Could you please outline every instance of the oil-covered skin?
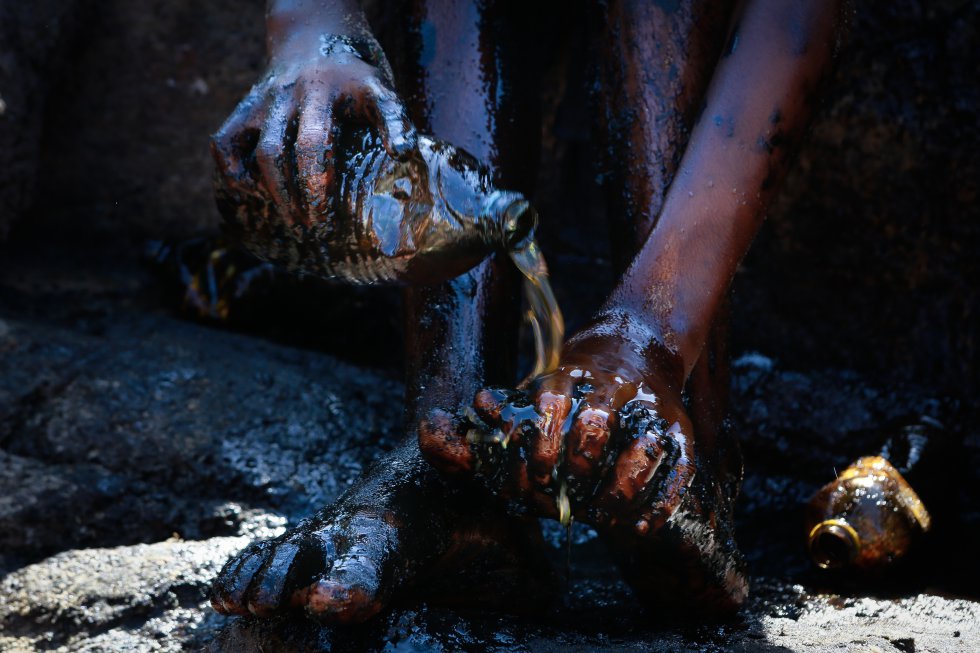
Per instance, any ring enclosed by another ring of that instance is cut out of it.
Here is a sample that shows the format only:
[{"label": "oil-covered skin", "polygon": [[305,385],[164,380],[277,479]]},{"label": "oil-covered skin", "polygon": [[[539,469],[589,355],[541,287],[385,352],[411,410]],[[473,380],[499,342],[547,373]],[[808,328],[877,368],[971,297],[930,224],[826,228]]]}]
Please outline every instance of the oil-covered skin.
[{"label": "oil-covered skin", "polygon": [[395,597],[413,591],[433,600],[532,611],[546,604],[554,582],[543,556],[539,533],[520,520],[501,518],[500,506],[485,498],[451,488],[420,458],[413,437],[374,466],[341,499],[274,540],[254,543],[226,564],[212,587],[212,606],[224,614],[267,616],[289,609],[302,609],[319,620],[335,623],[357,623],[374,616]]},{"label": "oil-covered skin", "polygon": [[692,128],[703,105],[704,95],[725,41],[733,1],[686,0],[682,2],[650,2],[634,0],[619,0],[608,4],[602,23],[604,27],[599,40],[598,117],[604,142],[602,161],[607,204],[613,241],[614,265],[618,274],[625,270],[647,238],[659,214],[668,189],[676,171]]},{"label": "oil-covered skin", "polygon": [[312,224],[321,219],[324,211],[323,198],[332,197],[330,190],[336,182],[333,161],[336,139],[342,128],[354,124],[369,126],[377,130],[389,155],[402,160],[417,149],[417,136],[394,89],[390,65],[370,31],[357,3],[349,0],[325,3],[309,0],[270,0],[267,18],[267,47],[269,62],[265,74],[212,138],[212,150],[216,165],[218,193],[235,207],[264,208],[257,213],[265,219],[279,219],[290,225]]},{"label": "oil-covered skin", "polygon": [[[472,488],[448,483],[421,456],[414,431],[399,450],[383,459],[337,502],[274,541],[255,544],[228,563],[214,584],[213,606],[223,613],[266,615],[284,609],[303,609],[316,618],[343,623],[363,621],[408,589],[457,603],[540,607],[550,584],[549,566],[542,559],[536,521],[506,516],[503,505]],[[422,128],[498,166],[502,186],[527,190],[533,182],[521,172],[533,169],[538,133],[536,108],[517,105],[535,95],[517,92],[511,85],[522,44],[516,37],[504,38],[501,30],[509,23],[493,3],[444,1],[417,2],[405,22],[417,39],[405,48],[418,56],[395,59],[406,66],[397,75],[406,82],[412,119]],[[513,379],[518,300],[514,269],[504,257],[492,256],[453,281],[439,285],[408,287],[405,294],[408,354],[407,423],[413,425],[434,406],[464,404],[486,382],[505,383]],[[506,157],[522,162],[522,167],[508,164]]]},{"label": "oil-covered skin", "polygon": [[[482,391],[475,399],[476,420],[436,410],[421,428],[422,451],[439,467],[458,474],[479,475],[494,488],[546,516],[562,513],[566,492],[571,514],[604,530],[608,540],[628,555],[628,577],[646,598],[662,603],[699,595],[720,609],[735,607],[745,596],[746,584],[730,535],[730,497],[737,486],[737,465],[721,464],[732,457],[731,447],[701,448],[680,393],[703,355],[711,326],[716,322],[734,271],[763,220],[765,207],[786,166],[786,148],[800,136],[806,124],[815,88],[832,58],[840,3],[816,0],[789,3],[759,0],[748,3],[737,17],[727,48],[709,87],[705,106],[665,199],[658,222],[625,275],[595,319],[567,343],[559,372],[538,379],[528,392]],[[684,586],[661,582],[657,574],[671,558],[653,559],[671,549],[687,563],[701,558],[711,583],[677,594]],[[504,449],[473,441],[473,423],[500,430]]]},{"label": "oil-covered skin", "polygon": [[[699,113],[704,107],[705,92],[724,45],[734,3],[697,0],[677,3],[610,2],[601,41],[600,126],[605,143],[606,197],[612,237],[614,268],[621,273],[633,260],[655,224]],[[695,435],[695,478],[679,514],[651,538],[637,538],[627,528],[598,529],[635,592],[646,603],[665,609],[703,614],[711,606],[722,613],[734,607],[746,591],[743,560],[733,538],[733,508],[741,485],[742,463],[736,435],[724,426],[729,397],[728,310],[724,304],[714,321],[709,338],[684,387],[685,406]]]},{"label": "oil-covered skin", "polygon": [[811,114],[818,87],[834,54],[841,3],[834,0],[816,0],[788,3],[758,0],[749,2],[737,20],[708,91],[706,103],[668,193],[656,227],[610,297],[596,322],[615,322],[624,311],[649,324],[656,344],[673,354],[685,379],[697,360],[738,265],[765,217],[765,210],[789,162],[788,153],[801,136]]},{"label": "oil-covered skin", "polygon": [[424,136],[418,138],[418,150],[401,161],[387,154],[379,137],[367,129],[349,129],[337,139],[333,153],[334,182],[320,191],[330,194],[318,199],[322,212],[313,222],[299,223],[281,219],[281,207],[243,195],[231,196],[219,185],[218,202],[236,238],[258,256],[296,272],[358,284],[443,282],[468,270],[493,251],[504,251],[534,231],[536,215],[519,193],[496,190],[490,178],[490,171],[472,156],[450,144]]},{"label": "oil-covered skin", "polygon": [[271,4],[268,31],[269,66],[267,72],[213,138],[218,207],[236,236],[257,256],[299,272],[356,283],[435,283],[448,280],[472,267],[493,250],[502,250],[526,234],[534,225],[518,222],[522,197],[494,190],[488,171],[471,156],[444,142],[418,136],[393,88],[392,73],[382,50],[368,30],[359,9],[338,4],[280,0]]}]

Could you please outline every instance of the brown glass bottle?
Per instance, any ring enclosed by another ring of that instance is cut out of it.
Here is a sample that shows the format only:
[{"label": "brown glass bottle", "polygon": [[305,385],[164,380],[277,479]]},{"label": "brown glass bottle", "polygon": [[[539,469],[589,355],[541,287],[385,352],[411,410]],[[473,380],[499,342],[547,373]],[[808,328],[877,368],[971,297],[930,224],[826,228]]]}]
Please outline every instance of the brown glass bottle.
[{"label": "brown glass bottle", "polygon": [[941,456],[949,439],[942,424],[929,416],[902,423],[894,428],[878,454],[859,458],[813,496],[806,509],[806,536],[809,555],[819,567],[826,569],[882,570],[905,556],[918,538],[933,527],[933,516],[930,511],[932,496],[920,492],[934,485],[935,459]]}]

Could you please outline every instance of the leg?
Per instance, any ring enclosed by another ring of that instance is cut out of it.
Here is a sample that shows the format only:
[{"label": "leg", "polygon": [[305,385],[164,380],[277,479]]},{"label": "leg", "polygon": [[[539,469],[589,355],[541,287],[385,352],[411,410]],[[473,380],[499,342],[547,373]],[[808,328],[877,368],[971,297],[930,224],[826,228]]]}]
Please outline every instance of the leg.
[{"label": "leg", "polygon": [[[529,16],[520,16],[503,2],[455,2],[451,0],[417,1],[413,17],[420,37],[419,54],[426,52],[425,61],[406,59],[397,78],[416,81],[415,87],[406,93],[410,116],[421,131],[431,133],[494,165],[500,187],[531,193],[539,153],[540,121],[538,116],[536,79],[525,69],[529,45],[521,35]],[[516,275],[508,261],[496,256],[454,281],[439,287],[411,287],[405,292],[408,396],[408,424],[413,425],[433,407],[459,406],[468,402],[484,381],[508,383],[513,381],[519,299]]]},{"label": "leg", "polygon": [[[532,604],[539,595],[527,583],[548,578],[547,565],[535,554],[538,536],[524,522],[506,517],[496,501],[446,483],[420,456],[414,429],[418,416],[434,406],[455,406],[467,402],[486,379],[512,383],[517,311],[516,287],[503,262],[492,259],[444,286],[413,288],[406,292],[409,436],[403,446],[371,471],[336,503],[273,542],[253,545],[225,568],[217,584],[213,603],[224,612],[266,614],[290,605],[338,622],[362,621],[379,611],[396,593],[421,586],[445,599],[460,599],[475,579],[466,569],[482,570],[488,597],[501,603],[519,597]],[[526,171],[534,169],[538,132],[535,113],[517,103],[524,95],[511,86],[516,44],[500,34],[511,18],[493,3],[447,1],[416,3],[411,22],[423,42],[412,50],[433,54],[423,62],[396,59],[396,79],[418,81],[406,94],[416,125],[498,166],[502,185],[527,191],[534,183]],[[436,577],[453,579],[434,587]],[[510,162],[525,162],[523,169]]]},{"label": "leg", "polygon": [[694,125],[702,108],[707,87],[724,43],[733,1],[686,0],[676,3],[653,3],[634,0],[616,0],[610,2],[602,19],[604,28],[599,41],[599,126],[607,157],[602,164],[608,173],[605,186],[616,270],[620,275],[637,253],[654,226]]},{"label": "leg", "polygon": [[[600,127],[612,158],[606,163],[612,174],[606,189],[612,233],[615,265],[621,273],[633,258],[653,228],[703,102],[707,86],[724,43],[732,2],[707,2],[703,0],[681,2],[671,12],[656,4],[623,0],[609,4],[601,46]],[[685,386],[692,426],[697,435],[696,481],[725,478],[700,509],[711,511],[727,536],[731,531],[731,508],[737,492],[742,466],[736,442],[725,442],[722,453],[718,447],[728,397],[727,310],[715,320],[708,343]],[[606,542],[619,552],[618,559],[628,579],[651,602],[676,602],[680,596],[689,596],[692,585],[711,586],[710,571],[698,567],[703,558],[696,550],[691,561],[677,561],[682,542],[660,541],[660,553],[636,549],[633,540],[606,533]],[[644,579],[658,579],[652,587],[642,587]],[[696,579],[678,573],[679,569],[695,575]],[[738,555],[733,549],[724,555]]]},{"label": "leg", "polygon": [[704,110],[681,161],[677,177],[662,200],[661,217],[608,302],[599,321],[623,314],[638,315],[648,329],[647,346],[663,350],[672,362],[661,371],[676,386],[685,383],[690,395],[691,435],[695,438],[693,481],[684,497],[674,501],[673,518],[647,543],[621,529],[609,539],[619,549],[638,590],[658,601],[680,597],[697,603],[737,600],[742,573],[731,537],[731,507],[738,478],[737,445],[722,437],[711,365],[726,361],[713,357],[731,276],[761,223],[767,203],[787,166],[786,146],[800,137],[810,110],[815,87],[827,69],[832,55],[839,4],[834,2],[805,2],[795,6],[761,0],[745,4],[708,91]]},{"label": "leg", "polygon": [[[713,398],[709,335],[719,318],[734,271],[761,222],[766,205],[788,162],[786,146],[801,137],[816,86],[831,62],[839,15],[839,2],[816,0],[788,4],[772,0],[752,0],[745,4],[725,55],[714,72],[703,111],[664,199],[657,223],[595,320],[566,342],[559,370],[537,378],[528,391],[486,390],[477,395],[475,420],[439,416],[422,428],[423,445],[436,464],[460,474],[476,474],[543,515],[582,518],[596,526],[614,546],[640,596],[659,605],[728,610],[738,605],[747,592],[744,575],[729,537],[730,501],[738,472],[723,473],[722,459],[736,458],[710,430],[718,415],[712,401],[692,404],[682,391],[693,375],[702,399]],[[474,422],[507,433],[507,452],[487,451],[489,445],[457,446]],[[703,435],[694,428],[695,418],[708,431]]]}]

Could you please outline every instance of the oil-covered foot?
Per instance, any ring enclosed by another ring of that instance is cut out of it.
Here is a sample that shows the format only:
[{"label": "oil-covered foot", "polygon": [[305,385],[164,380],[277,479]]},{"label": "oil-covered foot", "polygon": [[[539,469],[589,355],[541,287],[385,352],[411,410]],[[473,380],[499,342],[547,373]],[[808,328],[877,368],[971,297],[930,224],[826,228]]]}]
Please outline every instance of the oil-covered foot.
[{"label": "oil-covered foot", "polygon": [[331,623],[360,623],[377,614],[395,598],[412,595],[436,602],[534,610],[546,605],[553,587],[550,569],[545,561],[536,525],[510,516],[485,498],[446,485],[421,458],[413,445],[395,452],[334,504],[274,540],[252,544],[225,565],[212,587],[212,605],[217,611],[228,614],[267,616],[290,609],[301,609],[313,617]]},{"label": "oil-covered foot", "polygon": [[420,428],[421,450],[436,467],[453,474],[475,476],[496,493],[515,501],[535,514],[567,521],[573,519],[593,524],[615,551],[628,579],[643,599],[654,606],[697,604],[699,611],[727,611],[741,604],[747,587],[741,558],[731,537],[731,511],[741,471],[737,448],[715,437],[699,439],[681,397],[681,383],[667,351],[652,345],[637,346],[641,339],[628,328],[597,324],[568,341],[558,370],[535,379],[527,390],[486,389],[477,394],[473,409],[457,415],[435,410]]},{"label": "oil-covered foot", "polygon": [[305,608],[309,613],[337,622],[360,622],[376,614],[388,600],[397,583],[395,579],[397,568],[402,566],[398,537],[399,529],[393,524],[394,516],[354,511],[348,514],[338,511],[334,514],[322,514],[308,520],[277,539],[253,543],[225,566],[213,586],[212,605],[217,611],[228,614],[250,614],[268,616],[289,607]]}]

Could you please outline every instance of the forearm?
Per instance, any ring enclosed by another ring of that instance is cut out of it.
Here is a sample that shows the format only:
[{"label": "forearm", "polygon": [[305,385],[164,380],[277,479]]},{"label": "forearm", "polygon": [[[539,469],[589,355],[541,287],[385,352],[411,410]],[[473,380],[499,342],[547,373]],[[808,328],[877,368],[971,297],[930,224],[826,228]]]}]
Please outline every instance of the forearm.
[{"label": "forearm", "polygon": [[665,201],[660,220],[603,310],[607,317],[626,313],[646,323],[655,339],[678,358],[678,369],[685,379],[699,356],[714,316],[730,284],[736,268],[754,238],[772,194],[785,173],[788,152],[802,134],[812,110],[813,94],[832,57],[841,2],[837,0],[805,0],[790,3],[779,0],[750,1],[740,18],[710,86],[705,109],[693,133],[679,169]]}]

